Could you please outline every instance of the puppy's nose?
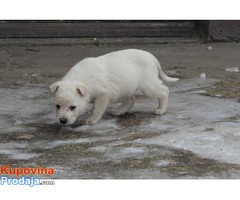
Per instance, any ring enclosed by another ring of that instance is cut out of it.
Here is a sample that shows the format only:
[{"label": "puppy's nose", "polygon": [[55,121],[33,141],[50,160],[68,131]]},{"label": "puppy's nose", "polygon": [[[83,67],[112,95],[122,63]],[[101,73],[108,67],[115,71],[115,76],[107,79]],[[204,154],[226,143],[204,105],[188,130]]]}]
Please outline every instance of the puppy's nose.
[{"label": "puppy's nose", "polygon": [[62,124],[66,124],[68,120],[65,118],[60,118],[60,123]]}]

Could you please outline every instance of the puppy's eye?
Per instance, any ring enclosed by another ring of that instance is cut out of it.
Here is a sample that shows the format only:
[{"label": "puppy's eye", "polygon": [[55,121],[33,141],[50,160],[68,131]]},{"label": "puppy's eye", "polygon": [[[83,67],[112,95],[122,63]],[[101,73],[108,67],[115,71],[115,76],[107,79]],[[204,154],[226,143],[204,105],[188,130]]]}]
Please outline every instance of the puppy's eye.
[{"label": "puppy's eye", "polygon": [[69,108],[71,111],[75,109],[77,107],[75,106],[70,106]]},{"label": "puppy's eye", "polygon": [[60,105],[56,105],[56,108],[59,109],[60,109]]}]

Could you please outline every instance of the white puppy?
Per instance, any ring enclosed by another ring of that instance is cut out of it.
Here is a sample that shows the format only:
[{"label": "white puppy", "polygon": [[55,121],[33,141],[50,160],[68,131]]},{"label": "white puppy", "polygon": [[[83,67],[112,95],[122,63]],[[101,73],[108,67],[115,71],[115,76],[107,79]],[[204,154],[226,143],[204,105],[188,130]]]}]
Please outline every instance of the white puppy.
[{"label": "white puppy", "polygon": [[100,120],[110,102],[122,102],[119,108],[109,113],[113,115],[122,115],[132,107],[134,103],[134,95],[137,90],[140,90],[145,96],[159,99],[159,105],[155,112],[157,115],[161,115],[165,113],[167,109],[169,91],[167,87],[161,84],[160,76],[164,81],[173,82],[179,80],[176,78],[169,78],[162,70],[160,64],[154,56],[146,51],[133,49],[128,49],[110,53],[105,55],[94,58],[87,58],[74,65],[68,73],[64,76],[62,80],[55,83],[50,86],[50,90],[53,96],[57,111],[57,116],[61,125],[70,125],[74,123],[78,116],[82,114],[86,111],[88,103],[93,103],[93,106],[91,116],[86,120],[86,124],[95,124]]}]

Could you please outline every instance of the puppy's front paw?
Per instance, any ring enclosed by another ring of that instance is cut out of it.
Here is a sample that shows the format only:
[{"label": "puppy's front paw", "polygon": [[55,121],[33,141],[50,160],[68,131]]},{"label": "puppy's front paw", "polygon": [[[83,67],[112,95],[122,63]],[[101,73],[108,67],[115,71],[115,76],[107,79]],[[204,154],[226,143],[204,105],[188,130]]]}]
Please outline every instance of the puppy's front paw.
[{"label": "puppy's front paw", "polygon": [[87,125],[93,125],[97,123],[99,121],[95,119],[96,118],[90,117],[85,121],[86,126]]},{"label": "puppy's front paw", "polygon": [[108,110],[108,114],[114,116],[120,116],[124,114],[124,112],[120,112],[115,110],[114,112],[114,110],[110,110],[109,112]]},{"label": "puppy's front paw", "polygon": [[157,109],[155,112],[156,115],[163,115],[166,111],[167,110]]}]

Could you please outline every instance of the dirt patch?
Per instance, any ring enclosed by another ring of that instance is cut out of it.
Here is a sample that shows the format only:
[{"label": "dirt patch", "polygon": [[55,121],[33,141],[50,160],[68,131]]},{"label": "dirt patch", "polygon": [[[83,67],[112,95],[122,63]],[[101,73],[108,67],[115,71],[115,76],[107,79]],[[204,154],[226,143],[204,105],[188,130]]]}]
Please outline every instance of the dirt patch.
[{"label": "dirt patch", "polygon": [[238,123],[240,123],[240,114],[238,114],[236,115],[231,117],[226,120],[227,121]]},{"label": "dirt patch", "polygon": [[207,90],[206,93],[207,96],[217,97],[230,98],[240,98],[240,82],[226,82],[222,81],[218,83],[214,86],[214,87]]},{"label": "dirt patch", "polygon": [[125,113],[124,115],[120,116],[118,120],[117,121],[118,124],[122,126],[127,127],[138,126],[146,123],[150,121],[150,119],[154,117],[154,116],[150,114],[130,113]]},{"label": "dirt patch", "polygon": [[172,154],[168,157],[168,159],[173,161],[172,164],[161,168],[162,171],[165,171],[170,174],[168,175],[173,178],[177,177],[179,178],[183,178],[192,177],[190,178],[199,177],[203,177],[207,176],[209,177],[214,176],[218,176],[220,179],[221,176],[230,177],[228,173],[228,171],[238,171],[240,170],[240,166],[239,165],[226,163],[221,162],[210,159],[200,157],[195,154],[191,153],[191,152],[178,149],[170,149],[172,150]]},{"label": "dirt patch", "polygon": [[163,131],[158,130],[160,131],[158,132],[145,132],[141,131],[129,133],[125,135],[124,135],[122,139],[128,141],[132,141],[136,140],[141,139],[153,138],[166,133]]}]

